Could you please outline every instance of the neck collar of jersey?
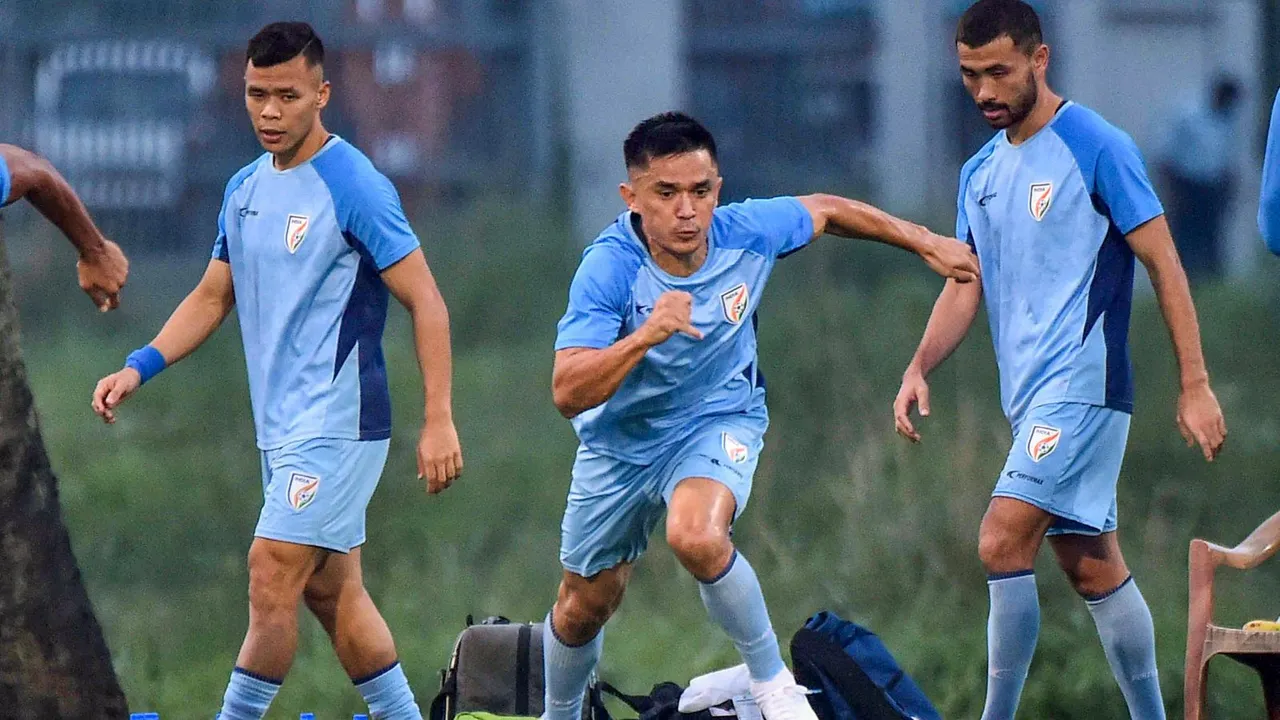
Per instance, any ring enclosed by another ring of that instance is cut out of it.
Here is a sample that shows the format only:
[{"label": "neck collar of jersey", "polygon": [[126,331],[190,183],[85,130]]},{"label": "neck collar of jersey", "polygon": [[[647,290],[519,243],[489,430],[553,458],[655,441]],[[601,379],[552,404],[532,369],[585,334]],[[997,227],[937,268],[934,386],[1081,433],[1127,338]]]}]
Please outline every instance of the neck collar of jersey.
[{"label": "neck collar of jersey", "polygon": [[278,169],[274,164],[274,158],[271,153],[267,153],[266,164],[272,173],[279,175],[289,174],[312,163],[314,160],[334,146],[343,141],[341,137],[335,133],[330,133],[324,144],[309,158],[305,161],[285,170]]},{"label": "neck collar of jersey", "polygon": [[1036,132],[1021,143],[1015,145],[1009,139],[1008,129],[1001,131],[1000,136],[1001,142],[1008,147],[1015,149],[1019,149],[1025,147],[1045,133],[1063,114],[1067,110],[1075,104],[1073,101],[1063,99],[1054,114],[1045,125]]}]

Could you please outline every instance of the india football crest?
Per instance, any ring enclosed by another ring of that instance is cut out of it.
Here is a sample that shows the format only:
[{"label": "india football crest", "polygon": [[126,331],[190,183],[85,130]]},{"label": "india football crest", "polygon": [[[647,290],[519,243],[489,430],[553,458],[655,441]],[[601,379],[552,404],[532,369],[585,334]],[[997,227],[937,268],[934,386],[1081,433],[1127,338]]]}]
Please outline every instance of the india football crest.
[{"label": "india football crest", "polygon": [[315,498],[320,480],[318,476],[313,476],[297,472],[292,472],[287,489],[288,502],[295,511],[301,511],[311,504]]},{"label": "india football crest", "polygon": [[747,283],[741,283],[720,296],[725,317],[731,323],[736,325],[741,323],[749,303],[749,293]]},{"label": "india football crest", "polygon": [[306,233],[309,227],[309,216],[289,214],[287,221],[285,240],[286,246],[290,253],[294,254],[305,239]]},{"label": "india football crest", "polygon": [[728,458],[735,463],[743,463],[747,461],[749,457],[749,448],[727,432],[722,434],[722,444]]},{"label": "india football crest", "polygon": [[1040,182],[1031,184],[1029,195],[1029,209],[1032,216],[1037,222],[1042,221],[1049,209],[1052,201],[1054,187],[1052,182]]},{"label": "india football crest", "polygon": [[1061,438],[1061,430],[1053,427],[1042,425],[1034,425],[1031,429],[1027,445],[1027,453],[1032,460],[1038,463],[1052,453],[1057,447]]}]

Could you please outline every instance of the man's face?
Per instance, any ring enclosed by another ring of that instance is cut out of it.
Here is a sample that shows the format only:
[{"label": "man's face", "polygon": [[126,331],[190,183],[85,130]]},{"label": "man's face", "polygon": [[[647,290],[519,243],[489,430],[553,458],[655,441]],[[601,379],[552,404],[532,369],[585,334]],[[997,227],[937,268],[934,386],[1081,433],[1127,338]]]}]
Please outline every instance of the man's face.
[{"label": "man's face", "polygon": [[255,67],[251,61],[247,65],[245,79],[245,103],[256,134],[264,149],[274,154],[288,156],[295,152],[317,123],[320,113],[329,100],[329,84],[324,80],[322,67],[318,65],[309,67],[304,57],[300,55],[286,62],[263,68]]},{"label": "man's face", "polygon": [[722,183],[716,163],[705,149],[662,157],[652,158],[645,168],[634,168],[629,171],[629,181],[620,187],[621,194],[629,209],[641,216],[648,240],[672,256],[689,257],[704,247]]},{"label": "man's face", "polygon": [[960,67],[964,85],[979,107],[988,123],[997,131],[1022,123],[1032,111],[1039,97],[1039,86],[1043,79],[1048,60],[1048,47],[1042,44],[1029,56],[1006,34],[983,46],[973,48],[961,43],[957,44]]}]

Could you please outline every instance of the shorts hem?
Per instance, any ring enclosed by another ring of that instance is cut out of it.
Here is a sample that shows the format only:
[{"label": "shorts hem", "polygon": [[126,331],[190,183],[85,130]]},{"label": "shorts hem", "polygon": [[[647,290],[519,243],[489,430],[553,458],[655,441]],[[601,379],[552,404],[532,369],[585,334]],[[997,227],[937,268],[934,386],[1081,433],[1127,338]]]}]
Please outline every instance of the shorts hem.
[{"label": "shorts hem", "polygon": [[570,563],[561,558],[561,564],[563,569],[585,578],[591,578],[603,571],[611,569],[625,563],[634,563],[643,554],[643,550],[630,557],[626,557],[611,562],[607,561],[599,561],[585,565]]},{"label": "shorts hem", "polygon": [[1063,512],[1050,506],[1050,504],[1039,499],[1013,491],[997,490],[992,492],[992,497],[1004,497],[1019,500],[1032,505],[1048,513],[1054,517],[1076,523],[1089,532],[1083,532],[1068,530],[1059,530],[1055,532],[1051,526],[1045,534],[1061,534],[1100,535],[1110,531],[1104,529],[1105,524],[1101,527],[1083,519],[1077,515]]},{"label": "shorts hem", "polygon": [[298,534],[274,531],[269,530],[255,530],[253,537],[300,545],[316,547],[341,553],[348,554],[351,550],[364,544],[365,540],[362,536],[356,543],[350,545],[303,536]]}]

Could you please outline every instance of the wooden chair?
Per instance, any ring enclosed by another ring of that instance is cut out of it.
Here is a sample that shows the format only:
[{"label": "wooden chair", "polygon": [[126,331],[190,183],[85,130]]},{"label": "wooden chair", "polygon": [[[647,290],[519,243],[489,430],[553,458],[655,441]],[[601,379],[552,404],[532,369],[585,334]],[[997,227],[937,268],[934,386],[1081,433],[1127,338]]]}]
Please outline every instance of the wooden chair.
[{"label": "wooden chair", "polygon": [[1216,655],[1224,655],[1253,668],[1259,673],[1263,687],[1268,720],[1280,720],[1280,632],[1248,631],[1212,625],[1214,599],[1213,586],[1216,568],[1223,565],[1240,570],[1252,569],[1276,553],[1280,546],[1280,513],[1276,513],[1256,529],[1240,544],[1230,549],[1199,539],[1191,540],[1189,557],[1189,601],[1187,646],[1184,685],[1185,720],[1204,720],[1207,716],[1206,699],[1209,661]]}]

